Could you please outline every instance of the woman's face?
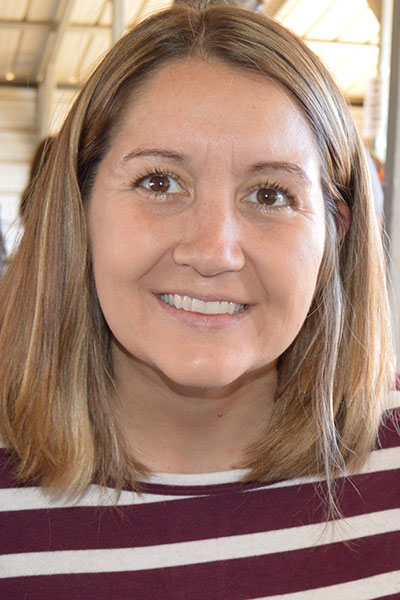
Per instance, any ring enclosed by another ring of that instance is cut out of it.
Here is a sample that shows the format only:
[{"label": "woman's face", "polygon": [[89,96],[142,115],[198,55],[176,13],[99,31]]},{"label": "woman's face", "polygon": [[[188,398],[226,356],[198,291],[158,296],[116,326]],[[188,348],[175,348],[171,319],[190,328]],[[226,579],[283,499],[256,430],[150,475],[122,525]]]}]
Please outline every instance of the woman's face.
[{"label": "woman's face", "polygon": [[244,374],[260,368],[274,369],[277,359],[296,337],[305,319],[313,297],[325,242],[325,219],[317,152],[310,128],[290,94],[273,81],[217,61],[191,59],[169,63],[150,78],[128,106],[108,152],[100,164],[87,211],[95,280],[100,304],[113,336],[113,355],[116,371],[123,362],[134,370],[144,363],[179,384],[207,388],[225,386]]}]

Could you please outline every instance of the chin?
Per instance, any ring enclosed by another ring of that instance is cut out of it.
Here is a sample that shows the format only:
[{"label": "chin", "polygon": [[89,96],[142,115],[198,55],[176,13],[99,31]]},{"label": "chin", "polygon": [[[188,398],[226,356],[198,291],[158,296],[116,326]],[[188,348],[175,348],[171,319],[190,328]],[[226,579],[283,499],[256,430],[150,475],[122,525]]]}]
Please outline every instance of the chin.
[{"label": "chin", "polygon": [[178,369],[176,363],[174,366],[162,365],[160,370],[163,375],[174,385],[190,388],[209,389],[214,389],[228,386],[238,380],[248,369],[238,365],[215,363],[211,365],[199,361],[191,364],[187,364]]}]

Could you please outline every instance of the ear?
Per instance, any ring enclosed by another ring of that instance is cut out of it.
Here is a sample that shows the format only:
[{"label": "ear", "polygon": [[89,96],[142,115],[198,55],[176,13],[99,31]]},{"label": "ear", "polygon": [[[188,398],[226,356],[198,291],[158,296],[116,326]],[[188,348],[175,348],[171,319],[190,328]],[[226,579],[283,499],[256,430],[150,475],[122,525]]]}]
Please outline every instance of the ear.
[{"label": "ear", "polygon": [[344,241],[343,240],[349,229],[351,224],[351,213],[350,208],[342,201],[337,202],[337,213],[335,217],[338,234],[340,241]]}]

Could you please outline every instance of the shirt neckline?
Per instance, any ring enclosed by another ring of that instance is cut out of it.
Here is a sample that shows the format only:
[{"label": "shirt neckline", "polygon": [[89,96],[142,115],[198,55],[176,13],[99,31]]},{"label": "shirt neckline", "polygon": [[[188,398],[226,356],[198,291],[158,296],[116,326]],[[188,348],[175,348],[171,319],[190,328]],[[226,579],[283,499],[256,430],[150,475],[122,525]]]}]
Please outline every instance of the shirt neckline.
[{"label": "shirt neckline", "polygon": [[233,470],[205,473],[191,474],[169,473],[152,473],[142,482],[145,484],[150,484],[166,486],[206,486],[231,483],[239,483],[243,477],[249,473],[249,469],[233,469]]}]

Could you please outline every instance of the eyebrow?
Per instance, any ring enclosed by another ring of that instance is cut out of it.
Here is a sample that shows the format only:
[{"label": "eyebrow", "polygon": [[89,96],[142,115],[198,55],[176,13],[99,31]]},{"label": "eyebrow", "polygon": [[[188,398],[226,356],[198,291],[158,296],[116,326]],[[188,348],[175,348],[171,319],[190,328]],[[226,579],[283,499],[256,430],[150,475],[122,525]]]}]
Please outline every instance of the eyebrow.
[{"label": "eyebrow", "polygon": [[140,149],[130,152],[123,158],[123,162],[124,162],[140,157],[153,156],[157,157],[161,157],[173,160],[182,163],[188,160],[188,158],[186,155],[167,149],[163,149],[143,148],[145,149]]},{"label": "eyebrow", "polygon": [[[299,176],[309,185],[311,185],[311,180],[303,168],[294,163],[282,161],[268,161],[264,162],[258,163],[250,166],[249,171],[253,173],[256,173],[260,171],[270,170],[283,171]],[[181,163],[187,162],[189,158],[187,155],[167,149],[151,148],[144,148],[129,152],[123,159],[123,163],[136,158],[152,156],[166,158]]]},{"label": "eyebrow", "polygon": [[298,165],[294,163],[288,162],[273,161],[269,162],[264,162],[253,165],[249,168],[253,172],[257,172],[265,170],[270,170],[285,171],[291,174],[299,176],[309,185],[311,185],[311,181],[305,170]]}]

